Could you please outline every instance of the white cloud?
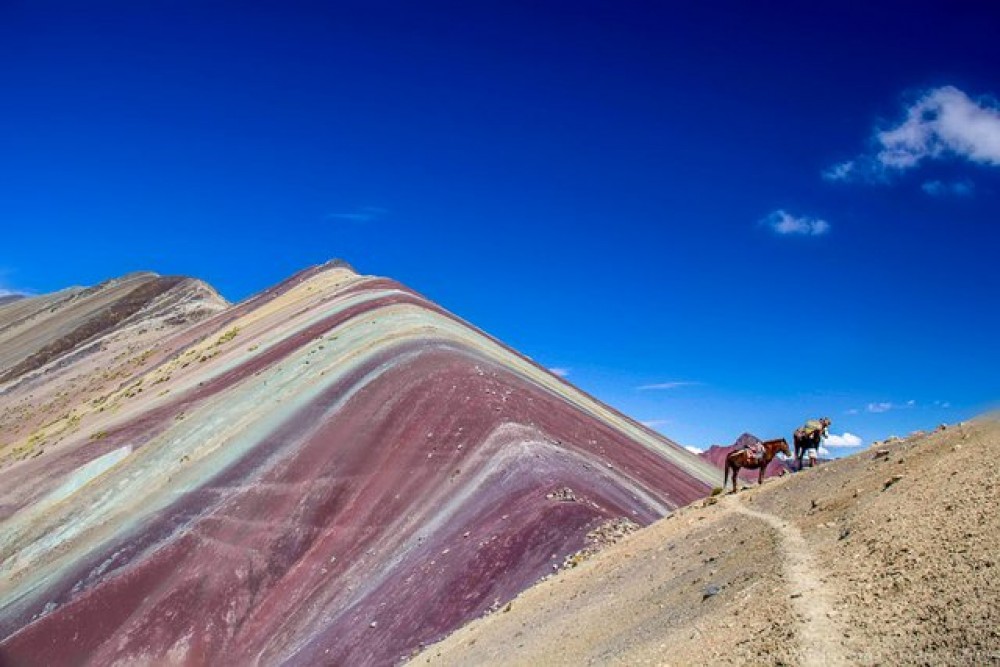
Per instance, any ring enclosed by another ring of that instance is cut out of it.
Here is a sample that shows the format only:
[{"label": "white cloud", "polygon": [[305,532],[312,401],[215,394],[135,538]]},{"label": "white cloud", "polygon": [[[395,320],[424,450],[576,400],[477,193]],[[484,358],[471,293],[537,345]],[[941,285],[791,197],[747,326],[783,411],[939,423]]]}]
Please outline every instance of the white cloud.
[{"label": "white cloud", "polygon": [[855,163],[852,159],[832,166],[823,171],[822,175],[825,180],[836,181],[845,180],[849,180],[852,176],[856,169]]},{"label": "white cloud", "polygon": [[703,450],[697,447],[688,445],[685,445],[684,448],[690,452],[694,454],[699,454],[703,452]]},{"label": "white cloud", "polygon": [[384,216],[388,211],[383,208],[371,206],[363,206],[354,211],[347,212],[329,213],[325,216],[327,219],[361,223],[371,222]]},{"label": "white cloud", "polygon": [[945,182],[938,180],[931,180],[922,184],[921,188],[927,194],[936,197],[945,197],[949,196],[962,197],[970,197],[974,192],[974,184],[967,180],[951,182]]},{"label": "white cloud", "polygon": [[17,296],[28,297],[32,295],[32,292],[15,288],[11,286],[11,282],[7,277],[14,272],[6,267],[0,266],[0,297]]},{"label": "white cloud", "polygon": [[559,377],[563,378],[567,377],[570,373],[570,369],[561,367],[553,367],[548,369],[549,372]]},{"label": "white cloud", "polygon": [[819,456],[827,457],[830,456],[830,452],[826,447],[822,446],[821,446],[817,448],[817,452]]},{"label": "white cloud", "polygon": [[905,109],[903,120],[893,126],[873,132],[871,151],[853,160],[834,165],[822,173],[827,180],[884,180],[890,175],[912,169],[927,160],[955,158],[987,166],[1000,166],[1000,104],[991,97],[971,98],[953,85],[926,90],[915,102]]},{"label": "white cloud", "polygon": [[828,447],[844,448],[853,448],[862,446],[863,441],[859,436],[846,432],[841,435],[829,434],[825,441],[825,442]]},{"label": "white cloud", "polygon": [[866,405],[866,411],[870,413],[884,413],[892,410],[905,409],[909,409],[917,407],[916,401],[911,399],[902,404],[890,402],[873,402]]},{"label": "white cloud", "polygon": [[777,209],[764,218],[761,223],[767,225],[776,233],[782,235],[805,235],[816,236],[826,234],[830,229],[830,225],[826,220],[804,216],[795,216],[782,209]]},{"label": "white cloud", "polygon": [[639,422],[643,425],[649,428],[655,428],[669,424],[671,420],[663,419],[654,419]]},{"label": "white cloud", "polygon": [[642,391],[653,390],[669,390],[687,386],[694,386],[702,384],[698,382],[682,381],[671,381],[667,382],[642,385],[635,389]]}]

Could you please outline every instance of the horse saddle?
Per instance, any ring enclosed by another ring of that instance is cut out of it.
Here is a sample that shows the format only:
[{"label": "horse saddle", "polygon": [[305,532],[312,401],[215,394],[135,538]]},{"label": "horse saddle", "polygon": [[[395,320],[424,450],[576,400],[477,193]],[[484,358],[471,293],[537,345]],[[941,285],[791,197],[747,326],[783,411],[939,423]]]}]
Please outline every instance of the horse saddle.
[{"label": "horse saddle", "polygon": [[763,461],[765,454],[764,446],[760,443],[754,445],[745,447],[747,461],[751,464],[758,464]]}]

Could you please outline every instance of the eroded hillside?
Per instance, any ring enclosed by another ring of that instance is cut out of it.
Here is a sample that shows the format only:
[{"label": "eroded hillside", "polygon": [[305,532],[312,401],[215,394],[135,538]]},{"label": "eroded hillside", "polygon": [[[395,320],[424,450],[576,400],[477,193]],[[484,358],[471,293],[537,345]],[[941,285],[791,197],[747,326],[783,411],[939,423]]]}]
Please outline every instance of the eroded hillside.
[{"label": "eroded hillside", "polygon": [[589,546],[588,534],[623,525],[646,525],[708,492],[717,472],[693,455],[599,402],[403,286],[335,263],[310,269],[233,307],[200,282],[138,274],[90,288],[15,301],[0,308],[4,352],[0,401],[0,662],[15,664],[385,664],[449,632],[540,579],[565,557]]}]

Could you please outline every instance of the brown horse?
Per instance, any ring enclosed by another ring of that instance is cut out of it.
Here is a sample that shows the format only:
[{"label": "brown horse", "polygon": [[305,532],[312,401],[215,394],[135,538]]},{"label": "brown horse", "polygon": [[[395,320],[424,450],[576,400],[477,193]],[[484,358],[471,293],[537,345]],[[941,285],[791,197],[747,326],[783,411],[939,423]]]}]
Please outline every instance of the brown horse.
[{"label": "brown horse", "polygon": [[744,448],[732,451],[727,456],[725,462],[725,474],[723,488],[724,489],[728,481],[730,470],[732,470],[733,488],[733,493],[737,493],[737,476],[741,468],[759,469],[759,475],[758,484],[762,484],[765,470],[779,451],[789,457],[790,452],[787,440],[780,438],[759,443],[764,453],[760,456],[755,456],[752,450],[748,448]]}]

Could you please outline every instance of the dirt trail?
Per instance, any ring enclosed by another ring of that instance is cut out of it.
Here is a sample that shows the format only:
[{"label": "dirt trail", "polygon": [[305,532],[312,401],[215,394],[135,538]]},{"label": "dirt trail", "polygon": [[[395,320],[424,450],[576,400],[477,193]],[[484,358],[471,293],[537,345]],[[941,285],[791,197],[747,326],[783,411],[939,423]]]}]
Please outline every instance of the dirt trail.
[{"label": "dirt trail", "polygon": [[981,461],[1000,456],[1000,419],[996,414],[926,434],[878,443],[856,455],[722,497],[706,498],[633,535],[570,570],[554,575],[493,612],[411,656],[414,664],[469,665],[804,665],[1000,665],[1000,577],[996,576],[1000,546],[1000,515],[996,490],[1000,485],[1000,467],[981,465]]},{"label": "dirt trail", "polygon": [[846,665],[850,663],[842,647],[842,632],[837,621],[833,603],[836,598],[825,584],[827,576],[819,567],[799,529],[786,520],[772,514],[748,508],[741,503],[738,496],[729,496],[721,504],[730,510],[765,522],[778,533],[784,558],[785,577],[791,592],[790,597],[798,622],[797,633],[801,647],[803,664],[807,667]]}]

